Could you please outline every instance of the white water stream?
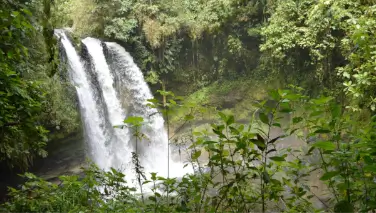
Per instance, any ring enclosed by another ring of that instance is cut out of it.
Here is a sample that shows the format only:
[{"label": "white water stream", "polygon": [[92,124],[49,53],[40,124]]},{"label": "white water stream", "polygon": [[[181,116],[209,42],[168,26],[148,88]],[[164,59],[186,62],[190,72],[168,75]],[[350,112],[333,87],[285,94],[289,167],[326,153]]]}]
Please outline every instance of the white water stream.
[{"label": "white water stream", "polygon": [[83,64],[81,60],[74,47],[65,34],[63,30],[55,30],[55,34],[60,38],[60,41],[65,51],[68,61],[68,66],[70,78],[76,89],[77,95],[79,100],[81,115],[85,129],[85,134],[89,142],[89,148],[91,152],[92,160],[97,163],[100,168],[104,168],[106,169],[110,167],[109,161],[102,161],[102,159],[110,159],[111,157],[108,152],[104,152],[105,148],[105,144],[104,142],[106,139],[105,132],[103,128],[104,124],[104,119],[98,112],[97,106],[94,98],[93,91],[91,87],[85,72]]}]

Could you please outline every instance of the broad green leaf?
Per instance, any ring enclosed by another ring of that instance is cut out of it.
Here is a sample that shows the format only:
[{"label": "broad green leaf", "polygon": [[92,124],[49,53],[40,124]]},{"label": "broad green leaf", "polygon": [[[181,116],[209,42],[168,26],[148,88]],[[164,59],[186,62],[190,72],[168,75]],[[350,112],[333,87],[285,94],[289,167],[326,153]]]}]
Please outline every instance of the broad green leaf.
[{"label": "broad green leaf", "polygon": [[301,122],[303,119],[302,117],[294,117],[293,120],[293,124],[297,124]]},{"label": "broad green leaf", "polygon": [[260,113],[259,116],[260,120],[265,124],[269,125],[269,120],[268,116],[264,113]]},{"label": "broad green leaf", "polygon": [[228,126],[234,123],[235,121],[234,116],[233,115],[229,115],[226,121],[226,123]]},{"label": "broad green leaf", "polygon": [[145,120],[141,117],[135,116],[131,116],[127,118],[124,121],[124,123],[127,123],[133,125],[141,125],[141,123]]},{"label": "broad green leaf", "polygon": [[194,119],[194,116],[189,114],[190,115],[186,115],[184,118],[185,121],[189,121]]},{"label": "broad green leaf", "polygon": [[335,204],[334,208],[334,212],[337,213],[352,213],[354,212],[354,208],[352,204],[345,200],[342,200]]},{"label": "broad green leaf", "polygon": [[348,189],[347,184],[345,183],[339,183],[338,185],[337,183],[337,188],[340,190],[344,190]]},{"label": "broad green leaf", "polygon": [[177,104],[176,101],[175,101],[172,99],[169,100],[169,101],[172,105],[176,105]]},{"label": "broad green leaf", "polygon": [[287,94],[287,95],[283,97],[286,99],[293,100],[291,101],[297,100],[303,96],[296,94]]},{"label": "broad green leaf", "polygon": [[317,105],[325,104],[332,100],[334,98],[330,97],[324,97],[317,99],[313,99],[312,102]]},{"label": "broad green leaf", "polygon": [[255,139],[251,139],[251,142],[257,146],[261,151],[265,150],[266,146],[266,143],[265,145],[264,141],[259,140]]},{"label": "broad green leaf", "polygon": [[227,121],[227,116],[222,112],[218,112],[218,114],[220,117],[222,121]]},{"label": "broad green leaf", "polygon": [[274,149],[269,149],[271,150],[268,150],[266,154],[268,154],[272,152],[276,152],[278,150]]},{"label": "broad green leaf", "polygon": [[264,181],[266,184],[270,182],[270,178],[269,174],[265,171],[262,173],[262,177]]},{"label": "broad green leaf", "polygon": [[311,146],[314,147],[319,148],[325,150],[335,150],[336,147],[334,143],[329,141],[320,141],[315,143]]},{"label": "broad green leaf", "polygon": [[151,103],[154,103],[155,104],[160,102],[156,99],[148,99],[147,101]]},{"label": "broad green leaf", "polygon": [[269,158],[272,160],[275,161],[285,161],[285,158],[284,157],[274,156]]},{"label": "broad green leaf", "polygon": [[151,178],[153,181],[157,180],[157,175],[156,177],[157,173],[153,172],[151,173],[149,174],[151,174]]},{"label": "broad green leaf", "polygon": [[341,173],[338,171],[330,171],[332,172],[328,172],[323,175],[323,176],[319,179],[323,181],[328,180]]},{"label": "broad green leaf", "polygon": [[268,142],[268,144],[272,144],[276,142],[278,139],[282,137],[283,136],[279,136],[275,138],[274,138]]},{"label": "broad green leaf", "polygon": [[201,151],[199,150],[195,152],[194,152],[192,156],[192,160],[197,160],[201,155]]},{"label": "broad green leaf", "polygon": [[364,171],[371,172],[376,172],[376,165],[368,165],[364,166]]},{"label": "broad green leaf", "polygon": [[340,117],[341,113],[341,109],[340,105],[336,104],[332,106],[331,109],[332,116],[333,118],[337,118]]},{"label": "broad green leaf", "polygon": [[237,135],[241,134],[240,133],[235,127],[230,126],[229,128],[230,128],[232,134]]},{"label": "broad green leaf", "polygon": [[278,101],[280,99],[280,95],[277,90],[271,90],[269,93],[269,95],[273,100]]},{"label": "broad green leaf", "polygon": [[279,110],[279,112],[284,113],[290,113],[294,111],[290,108],[283,108]]}]

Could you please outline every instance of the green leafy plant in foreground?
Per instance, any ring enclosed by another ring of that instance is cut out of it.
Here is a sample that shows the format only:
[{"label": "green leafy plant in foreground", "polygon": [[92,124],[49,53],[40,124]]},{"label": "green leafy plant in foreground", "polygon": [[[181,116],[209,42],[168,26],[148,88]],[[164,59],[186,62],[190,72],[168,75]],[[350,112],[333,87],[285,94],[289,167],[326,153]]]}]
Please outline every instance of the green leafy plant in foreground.
[{"label": "green leafy plant in foreground", "polygon": [[[154,172],[149,179],[139,176],[139,184],[142,189],[141,194],[136,189],[127,187],[124,174],[113,169],[108,172],[101,171],[93,165],[84,170],[85,174],[83,178],[75,176],[62,176],[59,185],[49,183],[30,174],[25,174],[29,180],[19,189],[10,189],[11,200],[1,206],[6,211],[14,211],[95,212],[255,212],[279,211],[290,212],[316,212],[323,208],[328,211],[341,212],[367,212],[375,209],[375,162],[374,128],[376,119],[372,118],[368,123],[360,123],[357,117],[336,103],[334,99],[329,97],[322,97],[311,99],[294,91],[299,88],[291,90],[274,90],[269,93],[270,100],[257,103],[258,109],[248,124],[237,123],[234,116],[218,112],[218,122],[212,122],[210,131],[195,131],[192,127],[187,151],[191,164],[195,169],[194,174],[187,174],[180,178],[160,177]],[[142,134],[139,130],[143,123],[141,118],[128,118],[125,122],[128,127],[133,128],[136,137],[140,138]],[[316,186],[310,183],[315,172],[321,173],[319,182],[324,183],[317,194]],[[294,149],[292,139],[300,136],[302,144]],[[187,116],[187,124],[190,125],[194,118]],[[288,148],[282,146],[282,141]],[[170,101],[175,106],[179,105]]]}]

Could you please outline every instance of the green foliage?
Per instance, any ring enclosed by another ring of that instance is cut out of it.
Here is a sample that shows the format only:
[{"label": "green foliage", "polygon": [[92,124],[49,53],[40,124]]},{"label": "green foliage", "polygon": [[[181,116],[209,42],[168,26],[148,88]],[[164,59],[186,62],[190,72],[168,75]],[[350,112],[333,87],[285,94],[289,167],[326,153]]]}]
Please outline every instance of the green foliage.
[{"label": "green foliage", "polygon": [[[234,0],[208,1],[164,0],[160,1],[122,0],[111,1],[105,0],[60,0],[55,2],[54,11],[56,15],[55,19],[58,27],[70,26],[69,21],[73,21],[74,33],[80,36],[93,36],[119,40],[128,46],[137,63],[148,76],[152,77],[150,82],[157,83],[161,80],[175,88],[174,83],[183,85],[191,91],[202,87],[216,80],[229,77],[235,78],[240,74],[248,73],[257,66],[259,36],[261,21],[259,17],[262,13],[260,1],[251,1],[247,3],[242,1]],[[61,21],[62,12],[68,14],[65,21]],[[254,60],[248,60],[250,56]]]},{"label": "green foliage", "polygon": [[107,172],[102,172],[96,166],[91,166],[84,170],[85,176],[81,178],[77,176],[61,176],[59,185],[47,182],[29,173],[24,174],[27,181],[21,189],[10,189],[10,194],[13,198],[13,204],[8,203],[2,206],[3,210],[9,211],[26,212],[32,212],[36,211],[41,212],[104,212],[109,211],[116,212],[126,209],[130,212],[138,212],[131,206],[138,201],[130,194],[136,189],[125,187],[124,174],[114,170]]},{"label": "green foliage", "polygon": [[[375,110],[374,86],[375,56],[375,2],[371,0],[268,0],[264,1],[214,0],[204,1],[170,0],[151,1],[131,0],[56,0],[54,6],[48,1],[27,2],[34,14],[43,14],[41,23],[30,22],[30,12],[20,5],[7,5],[0,12],[1,24],[0,51],[0,125],[4,133],[0,139],[1,161],[25,167],[29,164],[34,153],[46,155],[42,148],[45,144],[47,133],[43,126],[52,131],[58,127],[67,133],[79,128],[73,99],[65,89],[65,82],[55,78],[46,80],[46,73],[54,75],[56,62],[50,33],[53,26],[72,26],[78,36],[96,36],[119,40],[129,47],[138,64],[147,74],[150,82],[162,84],[162,90],[157,91],[164,100],[150,100],[149,106],[160,109],[168,124],[169,140],[171,121],[191,125],[201,118],[209,118],[212,124],[209,130],[195,131],[188,137],[190,163],[197,171],[179,179],[160,177],[154,172],[148,180],[138,159],[137,143],[147,138],[142,134],[143,118],[133,117],[125,118],[123,128],[127,127],[134,133],[136,150],[132,158],[141,193],[125,186],[124,175],[117,171],[103,172],[94,167],[85,170],[85,178],[62,177],[63,184],[57,186],[26,173],[30,180],[20,189],[11,189],[11,201],[2,206],[5,211],[61,211],[105,212],[114,211],[145,212],[215,212],[286,211],[290,212],[315,211],[314,199],[336,212],[368,212],[376,209],[376,185],[374,179],[376,171],[375,118],[363,118],[364,108]],[[283,83],[296,83],[307,88],[303,93],[313,95],[319,91],[332,97],[322,96],[310,98],[301,94],[301,88],[295,87],[291,90],[274,90],[269,93],[268,100],[258,103],[255,109],[249,103],[264,98],[264,91],[274,78]],[[314,171],[320,172],[319,180],[327,185],[323,189],[330,199],[322,200],[307,180]],[[307,143],[300,149],[282,148],[277,143],[298,136]],[[185,102],[165,87],[180,88],[179,93],[186,94],[195,91]],[[213,119],[215,107],[229,109]],[[37,35],[44,35],[43,50],[32,45],[41,43]],[[236,118],[246,118],[252,122],[245,124],[237,123]],[[280,134],[271,136],[274,129],[280,130]],[[210,106],[209,110],[197,105]],[[230,109],[238,116],[231,116]],[[151,193],[143,193],[146,187]],[[43,66],[35,66],[41,61]]]},{"label": "green foliage", "polygon": [[2,20],[0,26],[1,31],[0,38],[0,100],[1,104],[0,117],[1,138],[0,143],[0,161],[6,163],[11,167],[18,167],[26,170],[36,156],[46,157],[47,153],[43,149],[49,138],[56,138],[60,135],[67,135],[77,130],[79,126],[78,115],[75,105],[75,99],[63,80],[58,80],[57,76],[51,77],[57,71],[57,62],[52,27],[49,21],[51,5],[49,1],[37,1],[18,3],[11,1],[3,1],[0,16]]},{"label": "green foliage", "polygon": [[374,111],[373,94],[374,86],[370,74],[375,68],[374,60],[375,34],[375,4],[370,1],[351,1],[347,0],[329,1],[325,0],[315,1],[309,0],[299,1],[290,0],[286,1],[277,1],[276,7],[271,15],[270,22],[261,30],[265,40],[260,49],[273,59],[267,59],[272,66],[285,75],[292,71],[304,73],[304,77],[310,76],[314,79],[330,89],[334,89],[333,93],[340,94],[342,90],[350,96],[349,108],[358,110],[364,106],[369,107]]},{"label": "green foliage", "polygon": [[[376,208],[374,175],[376,147],[373,143],[375,135],[375,117],[368,123],[360,122],[353,112],[342,107],[331,97],[320,97],[312,99],[301,94],[301,88],[295,87],[291,90],[273,90],[269,92],[269,100],[258,103],[259,110],[247,125],[238,123],[233,115],[218,112],[219,121],[211,124],[211,131],[192,131],[189,144],[190,163],[195,169],[195,173],[187,174],[180,179],[160,177],[155,173],[151,173],[150,179],[146,178],[142,170],[136,170],[141,191],[137,192],[132,188],[127,187],[123,174],[113,169],[108,172],[104,172],[93,166],[85,170],[85,175],[82,180],[75,177],[61,177],[62,183],[58,186],[37,178],[30,174],[25,174],[30,180],[20,189],[10,189],[11,200],[2,206],[3,210],[12,212],[23,211],[79,211],[102,212],[126,209],[132,212],[146,211],[151,212],[239,212],[260,211],[314,212],[319,211],[314,204],[316,198],[327,208],[331,208],[336,212],[368,212]],[[330,200],[324,202],[309,183],[313,171],[322,171],[320,179],[327,187],[320,188],[330,194]],[[179,105],[174,101],[174,96],[170,91],[159,91],[165,99],[161,104],[156,100],[150,100],[152,108],[162,104],[167,111]],[[277,144],[282,140],[286,143],[294,136],[299,136],[307,142],[300,150],[292,147],[283,148]],[[143,118],[131,117],[124,120],[129,127],[139,129],[143,122]],[[283,130],[279,135],[273,136],[271,131],[276,128]],[[185,120],[189,123],[194,121],[193,115],[187,115]],[[291,121],[286,124],[282,121],[287,118]],[[136,168],[140,168],[139,162],[135,161]],[[202,156],[207,156],[207,161],[202,161]],[[152,192],[145,193],[145,189]]]},{"label": "green foliage", "polygon": [[0,114],[0,127],[2,131],[0,139],[0,161],[4,161],[12,167],[17,166],[23,168],[27,168],[32,161],[34,155],[47,156],[43,148],[47,141],[47,132],[39,121],[38,115],[41,112],[45,94],[40,83],[36,81],[32,81],[22,78],[25,71],[23,68],[27,63],[28,51],[23,42],[27,36],[31,35],[34,29],[28,19],[31,14],[26,8],[12,9],[10,4],[5,4],[3,9],[0,12],[0,18],[3,20],[0,25],[2,32],[0,36],[1,49],[0,50],[0,101],[1,105]]},{"label": "green foliage", "polygon": [[[68,210],[81,211],[96,211],[101,212],[123,208],[132,211],[177,212],[216,212],[221,211],[244,212],[257,209],[264,212],[268,210],[283,210],[294,212],[314,209],[306,196],[310,192],[304,188],[304,177],[292,175],[306,170],[298,158],[291,160],[287,159],[282,149],[277,151],[276,143],[287,135],[271,138],[270,133],[272,126],[279,121],[278,114],[285,114],[290,108],[289,97],[297,97],[287,91],[276,91],[272,97],[276,104],[271,107],[264,102],[260,103],[264,114],[270,114],[270,117],[260,116],[260,120],[254,120],[247,126],[235,123],[235,116],[219,113],[220,122],[212,124],[212,132],[194,132],[190,146],[191,157],[190,162],[196,169],[196,173],[185,175],[181,180],[159,177],[152,173],[150,181],[144,176],[138,178],[141,189],[141,197],[143,202],[139,202],[139,195],[125,185],[124,175],[114,170],[107,172],[99,172],[95,166],[85,170],[85,176],[81,181],[74,177],[61,177],[62,184],[58,186],[32,177],[21,190],[11,189],[12,200],[2,206],[7,211],[59,211],[63,212]],[[152,195],[148,195],[148,201],[144,201],[142,189],[144,185],[150,186],[151,182]],[[139,117],[127,118],[126,123],[136,127],[143,121]],[[208,161],[205,166],[199,159],[204,153],[208,153]],[[172,99],[165,99],[164,106],[176,106]],[[165,97],[174,97],[171,92],[159,91]],[[289,194],[285,194],[284,184],[290,187]],[[291,168],[285,173],[282,168]],[[215,189],[215,194],[208,193]],[[203,172],[208,168],[210,172]],[[151,102],[157,104],[157,100]],[[189,117],[188,122],[193,121]],[[282,201],[283,205],[279,205]]]}]

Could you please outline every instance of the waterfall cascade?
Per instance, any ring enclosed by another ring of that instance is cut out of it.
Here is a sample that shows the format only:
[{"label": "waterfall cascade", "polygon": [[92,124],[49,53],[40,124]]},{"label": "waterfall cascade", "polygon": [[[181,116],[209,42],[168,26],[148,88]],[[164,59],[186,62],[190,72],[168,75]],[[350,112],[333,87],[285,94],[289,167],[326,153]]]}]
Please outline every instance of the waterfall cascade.
[{"label": "waterfall cascade", "polygon": [[[145,124],[141,129],[146,138],[138,143],[138,151],[141,164],[145,169],[145,173],[156,172],[161,176],[167,177],[168,168],[167,164],[168,158],[168,137],[164,127],[163,117],[154,109],[147,106],[147,100],[153,98],[150,89],[145,81],[142,73],[126,50],[118,44],[110,42],[103,43],[99,40],[94,38],[85,38],[82,42],[87,52],[88,57],[81,59],[63,30],[56,30],[55,34],[59,37],[68,60],[70,78],[76,89],[80,105],[81,114],[89,149],[89,155],[99,167],[106,170],[111,167],[122,170],[126,175],[128,182],[134,180],[131,162],[131,153],[135,151],[135,141],[130,130],[126,128],[122,129],[114,128],[114,126],[123,124],[123,120],[128,116],[139,116],[144,118]],[[182,164],[170,160],[170,177],[178,177],[189,171],[183,168]]]}]

